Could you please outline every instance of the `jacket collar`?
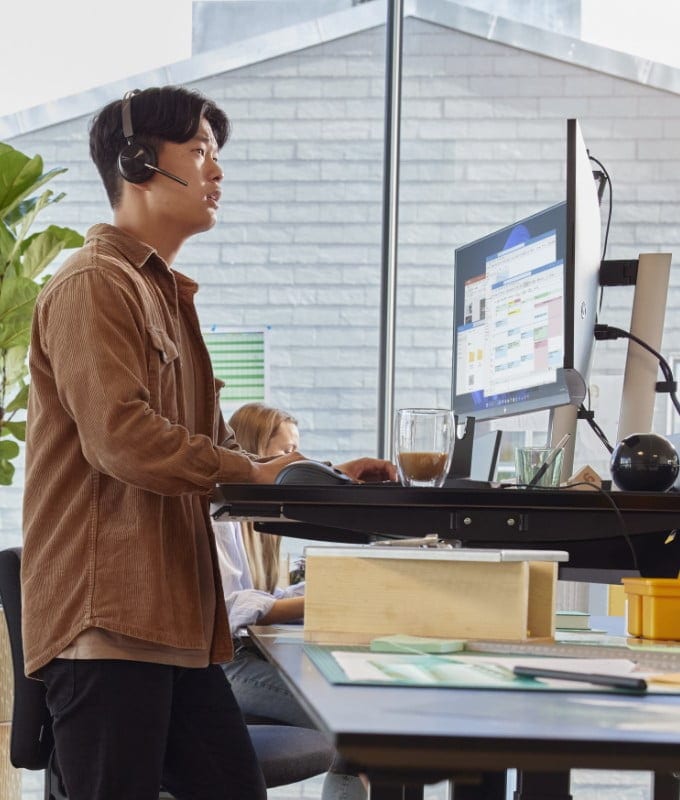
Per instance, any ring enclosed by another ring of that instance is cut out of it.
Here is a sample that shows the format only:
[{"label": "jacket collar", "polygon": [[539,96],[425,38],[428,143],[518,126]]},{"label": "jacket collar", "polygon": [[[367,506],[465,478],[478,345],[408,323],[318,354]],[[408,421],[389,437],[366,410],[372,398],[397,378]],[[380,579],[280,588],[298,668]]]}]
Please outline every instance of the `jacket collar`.
[{"label": "jacket collar", "polygon": [[86,244],[96,239],[104,242],[115,248],[133,266],[138,269],[142,268],[152,256],[156,256],[157,261],[169,269],[153,247],[143,242],[122,230],[112,225],[104,223],[94,224],[86,233]]},{"label": "jacket collar", "polygon": [[113,225],[105,223],[98,223],[89,228],[86,235],[86,244],[96,239],[104,242],[118,251],[135,269],[142,269],[148,261],[153,258],[157,265],[162,267],[173,275],[178,286],[181,294],[189,298],[196,294],[199,286],[194,280],[176,270],[170,268],[157,253],[156,249]]}]

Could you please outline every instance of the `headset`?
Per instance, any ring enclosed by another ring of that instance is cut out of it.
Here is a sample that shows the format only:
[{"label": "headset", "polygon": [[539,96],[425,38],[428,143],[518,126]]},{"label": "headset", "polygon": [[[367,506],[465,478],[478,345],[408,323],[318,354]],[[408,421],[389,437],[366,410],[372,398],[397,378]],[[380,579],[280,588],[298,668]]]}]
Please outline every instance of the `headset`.
[{"label": "headset", "polygon": [[122,128],[126,143],[121,150],[118,156],[118,169],[122,177],[128,182],[138,184],[147,181],[157,172],[187,187],[187,181],[157,166],[157,157],[155,149],[150,146],[135,142],[132,120],[132,98],[140,92],[136,89],[126,92],[121,103]]}]

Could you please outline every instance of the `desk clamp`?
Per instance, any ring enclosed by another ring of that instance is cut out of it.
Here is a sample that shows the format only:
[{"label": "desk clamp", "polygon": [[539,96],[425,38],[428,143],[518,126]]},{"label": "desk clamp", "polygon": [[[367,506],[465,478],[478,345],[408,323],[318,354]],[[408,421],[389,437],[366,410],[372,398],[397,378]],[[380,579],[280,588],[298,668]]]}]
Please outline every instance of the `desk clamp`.
[{"label": "desk clamp", "polygon": [[452,544],[441,539],[438,534],[434,533],[419,537],[396,539],[378,540],[371,543],[370,546],[377,547],[386,547],[384,546],[436,549],[453,549]]}]

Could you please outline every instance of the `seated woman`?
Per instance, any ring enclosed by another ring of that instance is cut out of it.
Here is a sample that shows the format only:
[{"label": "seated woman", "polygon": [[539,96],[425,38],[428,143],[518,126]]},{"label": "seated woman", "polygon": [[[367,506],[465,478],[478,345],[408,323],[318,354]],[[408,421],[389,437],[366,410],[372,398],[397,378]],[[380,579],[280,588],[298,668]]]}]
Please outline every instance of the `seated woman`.
[{"label": "seated woman", "polygon": [[[274,624],[301,620],[304,612],[304,583],[279,588],[281,537],[269,534],[258,534],[250,522],[217,521],[213,523],[220,569],[232,633],[236,639],[234,661],[222,665],[238,703],[246,716],[262,717],[291,725],[314,727],[312,722],[286,687],[277,669],[247,645],[244,628],[250,624]],[[239,443],[248,452],[261,456],[275,456],[293,452],[299,448],[299,434],[297,421],[284,411],[258,403],[251,403],[243,406],[234,413],[229,421]],[[362,780],[357,776],[345,774],[338,759],[325,777],[321,800],[365,800],[367,793]]]}]

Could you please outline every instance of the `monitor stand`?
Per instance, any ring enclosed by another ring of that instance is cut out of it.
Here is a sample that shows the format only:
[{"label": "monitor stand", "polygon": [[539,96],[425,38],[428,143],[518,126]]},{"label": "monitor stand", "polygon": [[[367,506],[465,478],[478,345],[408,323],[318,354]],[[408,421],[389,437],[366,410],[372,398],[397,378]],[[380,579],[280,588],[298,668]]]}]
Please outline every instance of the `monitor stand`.
[{"label": "monitor stand", "polygon": [[[660,353],[661,348],[672,255],[668,253],[647,253],[639,256],[631,317],[630,332]],[[617,435],[617,442],[632,433],[652,432],[659,367],[656,357],[632,340],[628,340],[620,413]]]},{"label": "monitor stand", "polygon": [[[668,253],[648,253],[639,255],[634,280],[617,280],[610,277],[604,285],[626,285],[634,282],[634,293],[630,327],[630,332],[660,353],[661,348],[672,255]],[[627,352],[617,435],[617,443],[628,434],[639,432],[650,432],[652,428],[659,366],[657,360],[653,355],[629,339]],[[577,416],[577,406],[567,405],[550,410],[549,439],[551,446],[555,446],[565,433],[570,433],[571,437],[565,449],[561,481],[565,481],[573,474]]]},{"label": "monitor stand", "polygon": [[444,483],[444,488],[486,488],[492,485],[492,477],[491,472],[495,470],[495,465],[497,458],[501,432],[496,430],[492,450],[489,454],[489,465],[486,471],[486,478],[472,477],[473,467],[473,450],[475,439],[475,418],[467,417],[461,422],[456,416],[456,434],[452,461],[449,473]]},{"label": "monitor stand", "polygon": [[460,418],[455,415],[455,439],[453,455],[448,477],[450,479],[465,478],[469,478],[471,470],[472,458],[472,452],[474,441],[475,419],[471,417]]}]

